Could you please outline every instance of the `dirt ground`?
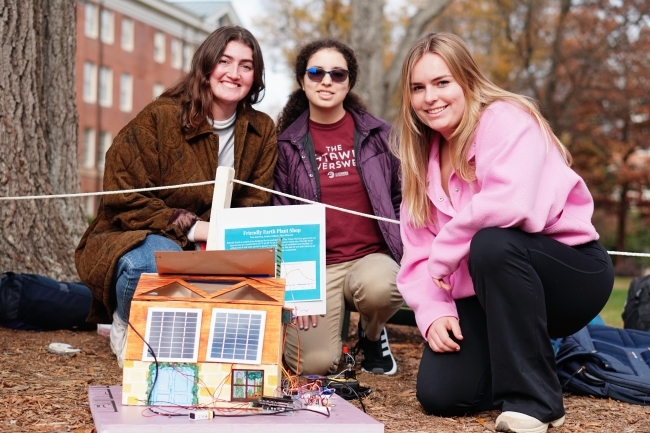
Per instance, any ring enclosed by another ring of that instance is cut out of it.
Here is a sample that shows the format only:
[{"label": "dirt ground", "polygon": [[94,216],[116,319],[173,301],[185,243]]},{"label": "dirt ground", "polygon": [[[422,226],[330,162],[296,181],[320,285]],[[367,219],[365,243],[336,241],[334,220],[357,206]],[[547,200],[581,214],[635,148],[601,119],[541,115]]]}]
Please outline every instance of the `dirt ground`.
[{"label": "dirt ground", "polygon": [[[62,432],[95,433],[94,424],[88,405],[87,390],[89,385],[121,385],[121,372],[110,350],[108,339],[92,331],[75,332],[69,331],[37,332],[19,331],[0,328],[0,432]],[[358,378],[362,386],[369,386],[373,392],[363,400],[370,416],[384,424],[386,432],[492,432],[498,411],[493,411],[465,417],[443,418],[424,415],[415,397],[415,382],[423,341],[414,327],[388,325],[390,344],[399,367],[398,373],[392,377],[376,376],[359,372]],[[611,432],[627,433],[650,432],[650,408],[632,405],[611,400],[574,396],[565,396],[567,420],[563,427],[550,430],[554,433]],[[68,343],[82,351],[77,356],[50,354],[46,348],[50,342]],[[353,317],[349,344],[354,344],[356,329]]]}]

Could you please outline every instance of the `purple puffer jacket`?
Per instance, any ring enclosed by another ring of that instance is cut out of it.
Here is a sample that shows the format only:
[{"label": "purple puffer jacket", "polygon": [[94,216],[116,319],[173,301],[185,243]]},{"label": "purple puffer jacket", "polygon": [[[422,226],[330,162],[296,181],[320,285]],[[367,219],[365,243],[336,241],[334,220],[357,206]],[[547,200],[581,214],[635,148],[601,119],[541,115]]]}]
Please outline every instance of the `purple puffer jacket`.
[{"label": "purple puffer jacket", "polygon": [[[401,199],[401,186],[399,178],[399,160],[390,152],[387,141],[390,125],[364,111],[347,109],[353,117],[355,125],[355,150],[356,166],[369,197],[375,215],[398,221]],[[309,111],[305,111],[300,117],[278,136],[278,159],[274,175],[274,190],[315,201],[320,201],[320,184],[312,139],[308,127]],[[378,221],[386,243],[397,263],[401,261],[402,247],[399,225],[382,221]],[[273,194],[273,205],[291,205],[304,203]]]}]

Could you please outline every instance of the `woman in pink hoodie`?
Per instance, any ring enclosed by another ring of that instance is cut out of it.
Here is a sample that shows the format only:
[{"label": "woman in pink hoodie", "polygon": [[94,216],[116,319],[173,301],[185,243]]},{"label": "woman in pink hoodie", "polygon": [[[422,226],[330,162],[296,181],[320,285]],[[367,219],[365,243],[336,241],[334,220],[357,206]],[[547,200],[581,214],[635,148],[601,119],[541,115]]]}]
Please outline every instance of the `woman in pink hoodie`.
[{"label": "woman in pink hoodie", "polygon": [[418,372],[417,397],[427,413],[449,416],[497,408],[503,411],[497,419],[496,431],[519,432],[545,432],[549,426],[559,426],[565,421],[561,387],[555,372],[555,358],[549,337],[562,337],[578,331],[601,311],[613,288],[613,267],[607,252],[597,241],[599,236],[592,224],[593,200],[585,183],[570,167],[571,155],[555,135],[532,100],[497,87],[484,76],[461,38],[448,33],[432,33],[420,39],[410,50],[403,65],[401,84],[403,99],[393,134],[393,147],[401,160],[403,192],[400,228],[405,251],[396,283],[405,300],[414,310],[419,328],[427,342]]}]

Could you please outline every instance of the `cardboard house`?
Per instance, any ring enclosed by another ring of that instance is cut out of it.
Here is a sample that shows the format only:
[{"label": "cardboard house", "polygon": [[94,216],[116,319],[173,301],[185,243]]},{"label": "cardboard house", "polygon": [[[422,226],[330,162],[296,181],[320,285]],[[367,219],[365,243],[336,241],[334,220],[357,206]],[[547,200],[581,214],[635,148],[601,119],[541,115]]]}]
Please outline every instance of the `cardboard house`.
[{"label": "cardboard house", "polygon": [[142,274],[131,303],[123,376],[122,405],[178,406],[205,405],[215,407],[234,407],[250,401],[257,401],[262,395],[271,397],[281,384],[281,374],[283,326],[290,318],[290,310],[284,309],[285,279],[240,276],[176,274]]}]

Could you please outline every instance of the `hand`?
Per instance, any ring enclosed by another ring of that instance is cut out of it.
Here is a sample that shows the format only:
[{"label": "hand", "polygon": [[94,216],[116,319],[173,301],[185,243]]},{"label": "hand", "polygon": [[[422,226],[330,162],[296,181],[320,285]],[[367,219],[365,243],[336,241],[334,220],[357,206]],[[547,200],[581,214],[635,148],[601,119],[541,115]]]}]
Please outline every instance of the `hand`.
[{"label": "hand", "polygon": [[427,332],[427,341],[432,350],[439,353],[448,352],[455,352],[460,350],[460,346],[449,335],[450,330],[457,340],[462,340],[463,338],[458,320],[454,317],[445,316],[437,319],[431,324]]},{"label": "hand", "polygon": [[451,291],[452,289],[451,285],[446,283],[441,279],[438,279],[432,278],[433,281],[436,286],[444,290]]},{"label": "hand", "polygon": [[209,222],[203,221],[199,221],[196,223],[196,227],[194,233],[194,238],[195,242],[206,242],[208,237],[209,227]]},{"label": "hand", "polygon": [[318,316],[312,315],[308,315],[306,316],[297,316],[295,319],[296,324],[297,324],[299,329],[303,329],[306,331],[310,329],[310,327],[316,327],[318,322],[317,317]]}]

